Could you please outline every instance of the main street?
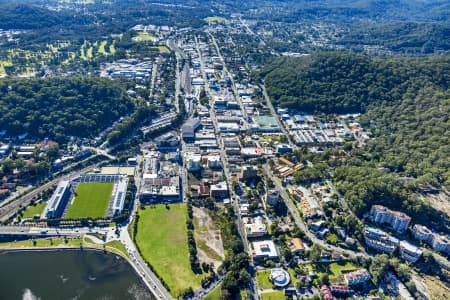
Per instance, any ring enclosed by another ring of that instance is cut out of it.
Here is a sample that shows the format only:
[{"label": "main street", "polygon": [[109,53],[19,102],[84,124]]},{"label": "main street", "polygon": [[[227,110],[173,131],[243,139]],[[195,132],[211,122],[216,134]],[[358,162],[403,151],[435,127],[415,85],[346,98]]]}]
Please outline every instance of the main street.
[{"label": "main street", "polygon": [[[215,127],[220,151],[220,156],[224,173],[232,203],[236,218],[235,222],[245,250],[251,257],[250,249],[246,232],[241,217],[238,198],[233,188],[233,180],[228,165],[229,167],[227,156],[223,142],[222,136],[220,133],[214,106],[212,104],[210,111],[211,119]],[[258,300],[257,285],[257,280],[253,277],[250,285],[249,286],[253,298]],[[196,38],[197,51],[200,59],[200,65],[203,77],[206,83],[206,74],[204,71],[204,63],[198,43],[198,39]],[[205,89],[211,100],[212,92],[208,85],[206,85]],[[221,56],[221,59],[224,64],[225,73],[231,78],[231,74],[226,69],[225,62]],[[210,35],[215,45],[216,51],[219,51],[217,43],[212,35]],[[233,81],[232,85],[235,93],[237,92]],[[239,101],[241,109],[245,112],[243,105]],[[254,267],[252,260],[249,266]],[[240,97],[235,94],[236,99]],[[220,55],[220,52],[217,53]]]}]

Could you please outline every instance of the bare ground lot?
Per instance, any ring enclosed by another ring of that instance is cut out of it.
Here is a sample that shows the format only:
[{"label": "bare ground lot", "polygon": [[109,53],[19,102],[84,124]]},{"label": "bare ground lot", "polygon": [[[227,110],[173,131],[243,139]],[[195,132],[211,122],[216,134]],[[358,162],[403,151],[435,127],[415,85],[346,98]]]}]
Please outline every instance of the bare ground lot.
[{"label": "bare ground lot", "polygon": [[194,236],[197,244],[198,256],[200,263],[204,262],[209,264],[210,263],[214,264],[215,271],[219,267],[224,258],[224,251],[219,228],[213,221],[207,210],[208,209],[193,207],[194,223]]},{"label": "bare ground lot", "polygon": [[449,195],[450,193],[446,192],[448,193],[442,191],[438,194],[434,195],[432,194],[424,195],[426,200],[430,202],[431,206],[437,210],[444,212],[449,218],[450,216],[450,199]]}]

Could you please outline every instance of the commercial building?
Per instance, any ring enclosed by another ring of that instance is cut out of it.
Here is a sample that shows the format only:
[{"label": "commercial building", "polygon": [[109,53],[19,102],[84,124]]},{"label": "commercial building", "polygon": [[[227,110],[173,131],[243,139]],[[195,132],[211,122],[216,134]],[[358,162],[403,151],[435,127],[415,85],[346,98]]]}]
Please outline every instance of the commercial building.
[{"label": "commercial building", "polygon": [[294,238],[290,240],[288,244],[288,247],[292,253],[298,254],[302,254],[305,252],[305,248],[303,243],[301,239],[299,238]]},{"label": "commercial building", "polygon": [[272,190],[268,190],[266,197],[266,201],[267,205],[272,206],[272,207],[277,205],[278,204],[280,200],[280,196],[278,191],[274,189],[270,189]]},{"label": "commercial building", "polygon": [[165,134],[158,137],[154,140],[157,147],[159,151],[172,151],[176,150],[179,146],[180,145],[178,137],[176,133],[174,132],[169,132]]},{"label": "commercial building", "polygon": [[409,262],[414,263],[421,257],[423,251],[420,248],[413,245],[405,241],[400,241],[399,247],[400,253],[402,258]]},{"label": "commercial building", "polygon": [[290,192],[294,199],[300,202],[302,208],[302,212],[305,217],[311,217],[317,215],[321,213],[319,204],[318,203],[313,197],[309,191],[305,188],[300,186],[299,187],[295,187],[290,189]]},{"label": "commercial building", "polygon": [[185,156],[186,163],[186,167],[189,172],[193,172],[198,171],[200,170],[202,166],[201,161],[201,156],[200,154],[192,153],[186,153],[186,158]]},{"label": "commercial building", "polygon": [[347,285],[352,286],[362,284],[370,280],[372,278],[367,270],[368,269],[362,268],[364,269],[359,269],[359,270],[344,274],[344,279]]},{"label": "commercial building", "polygon": [[445,253],[450,254],[450,241],[448,237],[432,232],[430,229],[425,226],[420,225],[416,224],[413,228],[412,233],[415,238],[421,241],[423,241],[431,245],[434,250]]},{"label": "commercial building", "polygon": [[212,156],[208,156],[207,159],[207,164],[208,168],[213,169],[220,169],[221,167],[221,161],[220,156],[216,155]]},{"label": "commercial building", "polygon": [[229,195],[228,186],[227,188],[227,183],[224,181],[210,186],[210,195],[212,198],[219,199],[223,199],[228,197]]},{"label": "commercial building", "polygon": [[70,198],[72,194],[70,181],[60,181],[52,196],[48,202],[46,209],[46,213],[45,214],[47,218],[59,218],[61,217]]},{"label": "commercial building", "polygon": [[258,116],[254,117],[254,121],[251,130],[256,133],[277,133],[281,132],[281,130],[274,116],[270,115],[260,115],[262,116]]},{"label": "commercial building", "polygon": [[389,209],[383,206],[379,205],[373,205],[370,211],[369,215],[373,222],[380,223],[378,224],[386,223],[390,225],[392,229],[400,233],[405,232],[409,225],[411,218],[407,215],[401,212],[389,210]]},{"label": "commercial building", "polygon": [[379,229],[365,226],[363,232],[366,245],[369,247],[381,252],[392,253],[395,251],[399,244],[399,240],[391,236],[385,232]]},{"label": "commercial building", "polygon": [[180,184],[180,180],[179,176],[167,177],[157,177],[151,174],[146,174],[143,178],[141,185],[141,192],[140,197],[141,201],[146,202],[154,203],[163,202],[176,202],[181,200]]},{"label": "commercial building", "polygon": [[241,175],[240,177],[241,181],[250,181],[256,178],[257,177],[258,169],[256,166],[243,166],[241,170]]},{"label": "commercial building", "polygon": [[193,141],[195,137],[195,131],[200,127],[201,123],[199,119],[189,119],[182,125],[181,130],[181,134],[182,138],[186,141]]},{"label": "commercial building", "polygon": [[250,218],[250,223],[249,221],[246,225],[245,223],[245,229],[247,237],[248,238],[259,237],[263,236],[267,234],[267,229],[262,217],[256,217],[254,218]]},{"label": "commercial building", "polygon": [[278,145],[276,149],[277,149],[277,153],[282,154],[290,152],[294,151],[293,150],[293,148],[287,144],[280,144],[282,145]]},{"label": "commercial building", "polygon": [[265,241],[260,241],[252,242],[251,244],[252,252],[252,256],[255,261],[261,261],[265,259],[266,258],[274,260],[278,260],[278,252],[275,245],[273,241],[269,240],[263,240]]}]

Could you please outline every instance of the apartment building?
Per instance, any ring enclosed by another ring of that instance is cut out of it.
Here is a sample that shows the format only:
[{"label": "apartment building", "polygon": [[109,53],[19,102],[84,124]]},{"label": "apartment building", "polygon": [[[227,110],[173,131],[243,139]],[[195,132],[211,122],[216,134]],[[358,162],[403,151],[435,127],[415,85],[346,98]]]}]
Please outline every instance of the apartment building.
[{"label": "apartment building", "polygon": [[401,212],[391,210],[383,206],[379,205],[373,205],[370,211],[370,217],[373,222],[381,224],[386,223],[390,225],[392,229],[400,233],[405,232],[409,225],[411,218],[407,215]]}]

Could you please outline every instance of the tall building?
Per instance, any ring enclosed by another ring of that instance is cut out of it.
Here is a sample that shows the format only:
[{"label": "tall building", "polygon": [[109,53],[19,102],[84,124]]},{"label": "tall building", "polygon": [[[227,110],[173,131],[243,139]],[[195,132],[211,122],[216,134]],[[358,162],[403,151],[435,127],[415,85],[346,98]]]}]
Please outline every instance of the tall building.
[{"label": "tall building", "polygon": [[445,253],[450,254],[450,239],[444,235],[440,235],[431,231],[430,229],[425,226],[420,225],[416,224],[413,228],[412,233],[415,238],[421,241],[423,241],[431,245],[434,250]]},{"label": "tall building", "polygon": [[379,205],[373,205],[370,211],[370,217],[372,221],[380,224],[385,223],[389,224],[392,228],[394,230],[400,233],[405,232],[409,225],[411,218],[407,215],[401,212],[389,210],[389,209],[383,206]]},{"label": "tall building", "polygon": [[400,253],[402,258],[409,262],[414,263],[421,257],[423,251],[420,248],[413,245],[405,241],[400,241],[399,247]]},{"label": "tall building", "polygon": [[240,176],[242,181],[249,181],[255,179],[257,176],[258,168],[255,166],[243,166],[241,170],[241,176]]},{"label": "tall building", "polygon": [[399,244],[399,240],[391,236],[385,232],[379,229],[365,226],[363,232],[366,245],[369,247],[381,252],[392,253],[395,251]]}]

